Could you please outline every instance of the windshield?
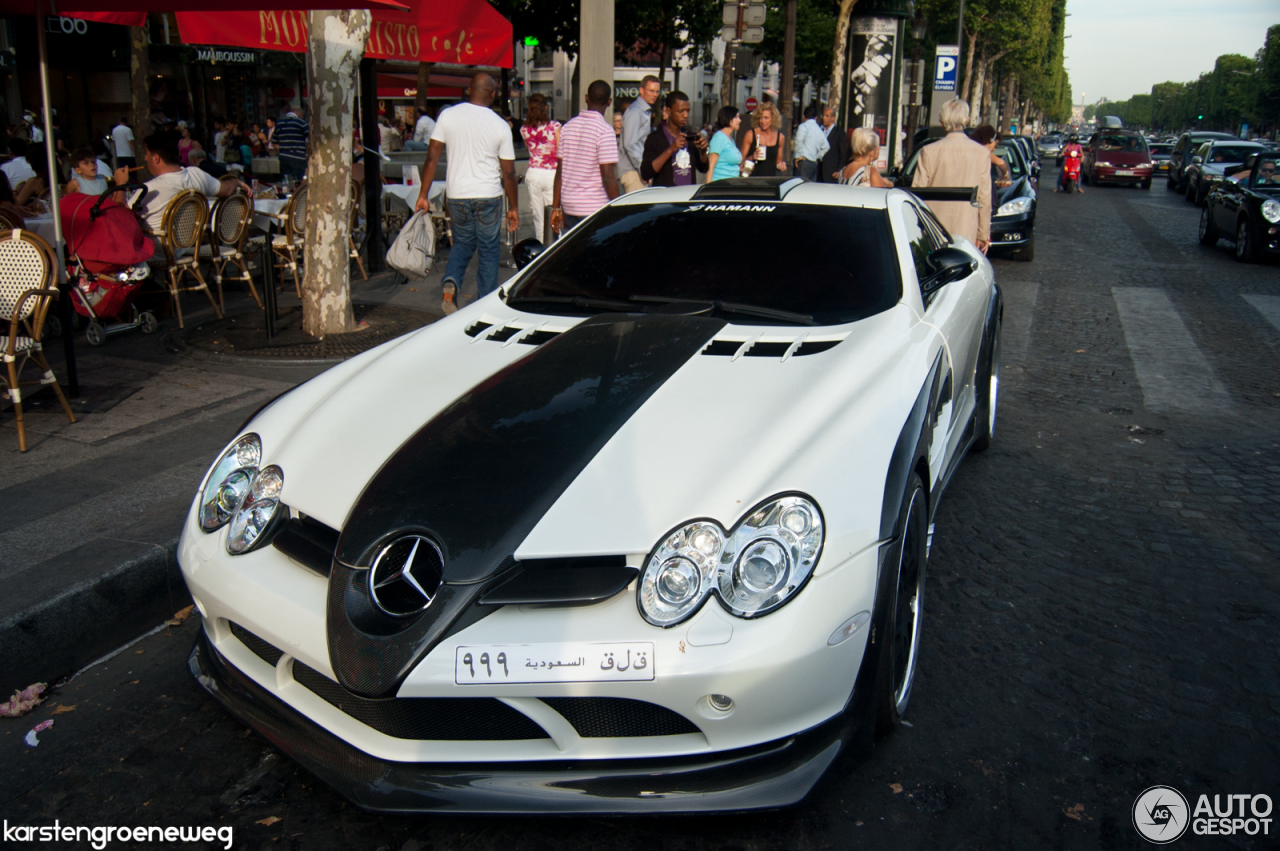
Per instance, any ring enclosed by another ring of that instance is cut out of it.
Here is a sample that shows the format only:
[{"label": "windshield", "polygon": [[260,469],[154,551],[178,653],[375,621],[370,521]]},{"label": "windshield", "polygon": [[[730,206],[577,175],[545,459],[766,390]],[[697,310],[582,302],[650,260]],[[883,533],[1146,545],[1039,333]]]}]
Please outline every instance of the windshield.
[{"label": "windshield", "polygon": [[1252,188],[1263,190],[1269,194],[1280,190],[1280,158],[1273,155],[1260,158],[1256,174],[1253,178]]},{"label": "windshield", "polygon": [[[1008,165],[1010,169],[1012,179],[1016,180],[1026,174],[1022,159],[1016,152],[1010,150],[1008,144],[997,144],[993,152],[997,156],[1002,158]],[[992,175],[994,180],[998,175],[998,168],[993,162],[992,167]]]},{"label": "windshield", "polygon": [[1152,156],[1162,155],[1163,156],[1167,156],[1171,154],[1174,146],[1173,144],[1157,143],[1150,145],[1150,152]]},{"label": "windshield", "polygon": [[[542,254],[507,296],[509,303],[531,312],[570,314],[617,311],[620,304],[635,303],[635,310],[652,309],[664,299],[726,302],[725,317],[737,324],[795,324],[786,319],[742,315],[728,311],[729,303],[811,316],[815,324],[828,325],[855,321],[891,308],[901,298],[901,284],[886,210],[795,204],[791,203],[692,202],[606,207]],[[578,297],[577,305],[558,301]]]},{"label": "windshield", "polygon": [[1215,145],[1209,152],[1207,159],[1208,163],[1242,163],[1251,154],[1259,152],[1261,148],[1254,146]]},{"label": "windshield", "polygon": [[1138,136],[1134,136],[1115,134],[1102,134],[1098,140],[1098,150],[1109,151],[1140,152],[1147,152],[1147,145],[1145,140]]}]

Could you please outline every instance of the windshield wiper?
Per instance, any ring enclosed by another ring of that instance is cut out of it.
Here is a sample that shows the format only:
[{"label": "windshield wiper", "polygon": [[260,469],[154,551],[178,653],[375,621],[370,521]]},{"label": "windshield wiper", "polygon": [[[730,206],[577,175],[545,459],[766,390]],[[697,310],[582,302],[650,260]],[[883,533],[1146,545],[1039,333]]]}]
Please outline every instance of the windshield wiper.
[{"label": "windshield wiper", "polygon": [[537,303],[564,304],[586,309],[595,308],[606,310],[628,312],[640,312],[635,305],[623,301],[584,296],[566,296],[550,295],[542,296],[508,295],[505,302],[509,305],[517,303]]},{"label": "windshield wiper", "polygon": [[630,295],[630,301],[663,304],[708,304],[718,311],[758,317],[775,319],[807,325],[818,325],[811,315],[714,299],[700,299],[642,295]]}]

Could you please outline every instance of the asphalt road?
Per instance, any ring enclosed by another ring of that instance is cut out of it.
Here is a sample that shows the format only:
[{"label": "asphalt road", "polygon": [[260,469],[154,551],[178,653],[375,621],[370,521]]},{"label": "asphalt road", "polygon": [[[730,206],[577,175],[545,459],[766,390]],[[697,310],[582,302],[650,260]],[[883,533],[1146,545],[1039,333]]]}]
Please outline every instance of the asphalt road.
[{"label": "asphalt road", "polygon": [[[940,509],[928,580],[925,629],[910,721],[861,762],[839,762],[807,802],[786,812],[742,816],[622,819],[391,818],[370,816],[352,808],[221,711],[189,678],[183,665],[198,628],[193,621],[147,638],[73,680],[31,716],[0,722],[0,812],[10,825],[206,825],[232,828],[237,849],[609,849],[1010,848],[1146,848],[1130,820],[1135,798],[1150,785],[1173,785],[1194,804],[1200,795],[1265,794],[1280,802],[1280,510],[1280,427],[1280,269],[1235,264],[1227,245],[1207,250],[1195,242],[1198,211],[1157,182],[1151,190],[1091,187],[1081,197],[1042,193],[1036,262],[995,264],[1007,300],[1001,416],[992,450],[965,460]],[[1280,812],[1266,836],[1183,836],[1175,848],[1280,848]],[[32,749],[22,736],[46,717],[56,722]]]}]

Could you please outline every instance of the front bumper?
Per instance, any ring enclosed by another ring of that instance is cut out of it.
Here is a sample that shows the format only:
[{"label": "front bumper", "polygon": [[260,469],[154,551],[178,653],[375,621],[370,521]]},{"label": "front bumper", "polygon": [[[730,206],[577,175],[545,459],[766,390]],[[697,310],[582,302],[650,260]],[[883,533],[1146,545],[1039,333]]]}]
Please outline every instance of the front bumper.
[{"label": "front bumper", "polygon": [[1029,243],[1034,236],[1035,214],[1031,213],[1012,216],[993,217],[990,227],[990,249],[1016,249]]},{"label": "front bumper", "polygon": [[203,629],[187,661],[190,672],[229,712],[356,805],[369,811],[406,812],[541,814],[640,814],[753,810],[785,807],[803,800],[854,733],[843,715],[810,730],[757,746],[694,756],[620,760],[553,760],[511,763],[436,763],[394,762],[364,753],[303,716],[230,664],[210,643]]},{"label": "front bumper", "polygon": [[[1151,166],[1130,168],[1095,165],[1090,174],[1091,180],[1097,184],[1106,182],[1135,183],[1151,181],[1153,172]],[[1130,172],[1123,175],[1119,172]]]}]

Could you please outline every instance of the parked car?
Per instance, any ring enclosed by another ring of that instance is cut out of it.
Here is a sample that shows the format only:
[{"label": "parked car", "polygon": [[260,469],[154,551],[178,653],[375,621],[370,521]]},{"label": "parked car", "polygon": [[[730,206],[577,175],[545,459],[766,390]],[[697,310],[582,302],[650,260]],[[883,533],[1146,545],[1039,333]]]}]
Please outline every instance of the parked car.
[{"label": "parked car", "polygon": [[1190,131],[1182,133],[1171,151],[1166,185],[1167,189],[1186,193],[1184,169],[1191,163],[1191,159],[1197,149],[1206,141],[1223,140],[1232,140],[1238,138],[1230,134],[1212,131]]},{"label": "parked car", "polygon": [[1153,167],[1145,138],[1136,132],[1120,129],[1108,129],[1095,132],[1084,147],[1084,159],[1082,165],[1082,182],[1100,185],[1105,182],[1138,185],[1143,189],[1150,189]]},{"label": "parked car", "polygon": [[[1010,168],[1011,182],[1009,186],[994,186],[999,174],[998,166],[992,165],[991,172],[994,211],[991,219],[989,252],[994,256],[1004,256],[1021,261],[1033,261],[1035,253],[1035,232],[1038,185],[1019,147],[1001,139],[992,152],[1003,158]],[[903,169],[900,182],[902,186],[908,187],[912,185],[921,146],[913,154]]]},{"label": "parked car", "polygon": [[1023,159],[1034,179],[1038,182],[1040,174],[1039,152],[1034,140],[1027,136],[1007,135],[1001,137],[1002,143],[1016,145],[1021,152]]},{"label": "parked car", "polygon": [[1222,238],[1235,241],[1235,259],[1246,263],[1265,258],[1280,258],[1280,156],[1273,152],[1250,154],[1242,170],[1214,183],[1209,192],[1200,219],[1199,238],[1202,245],[1213,246]]},{"label": "parked car", "polygon": [[1038,143],[1041,156],[1056,156],[1060,153],[1064,143],[1063,137],[1058,134],[1047,134],[1039,138]]},{"label": "parked car", "polygon": [[1187,200],[1199,205],[1203,204],[1213,182],[1220,179],[1226,174],[1232,174],[1241,171],[1247,158],[1254,153],[1266,153],[1266,148],[1256,143],[1236,140],[1206,142],[1193,154],[1191,162],[1184,170],[1185,193]]},{"label": "parked car", "polygon": [[[400,812],[647,813],[777,808],[801,800],[845,747],[901,725],[918,667],[936,663],[918,653],[929,539],[939,500],[962,457],[990,444],[996,418],[1002,303],[990,262],[967,240],[950,237],[920,199],[906,192],[759,178],[624,194],[545,249],[530,240],[515,246],[522,268],[497,291],[434,323],[348,360],[277,398],[243,425],[203,480],[182,530],[177,556],[202,623],[188,666],[203,688],[250,728],[364,809]],[[724,257],[755,257],[748,274]],[[423,363],[450,364],[426,376]]]},{"label": "parked car", "polygon": [[1157,142],[1148,144],[1149,153],[1153,166],[1153,177],[1168,174],[1170,155],[1174,147],[1174,143]]}]

